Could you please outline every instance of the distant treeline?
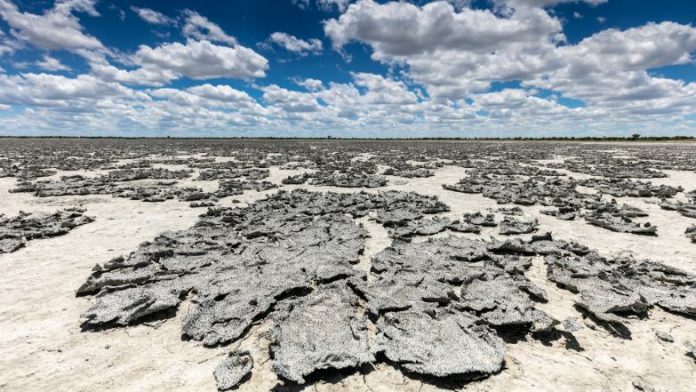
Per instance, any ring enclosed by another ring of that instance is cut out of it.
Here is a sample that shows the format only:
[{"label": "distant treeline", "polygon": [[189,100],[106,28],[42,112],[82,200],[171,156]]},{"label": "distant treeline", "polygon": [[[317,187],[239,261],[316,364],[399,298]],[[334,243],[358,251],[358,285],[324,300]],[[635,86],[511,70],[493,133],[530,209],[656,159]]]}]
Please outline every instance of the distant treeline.
[{"label": "distant treeline", "polygon": [[336,137],[332,136],[320,137],[276,137],[272,136],[264,137],[237,137],[233,136],[227,137],[147,137],[91,136],[0,136],[0,139],[108,139],[141,140],[154,139],[158,140],[167,139],[193,140],[198,139],[263,140],[309,140],[313,141],[322,140],[334,140],[397,141],[401,140],[408,141],[522,141],[630,141],[675,141],[694,140],[696,137],[679,135],[675,136],[641,136],[635,135],[631,137],[604,136],[598,137],[591,137],[587,136],[577,137],[463,137],[449,137],[379,138],[353,137]]}]

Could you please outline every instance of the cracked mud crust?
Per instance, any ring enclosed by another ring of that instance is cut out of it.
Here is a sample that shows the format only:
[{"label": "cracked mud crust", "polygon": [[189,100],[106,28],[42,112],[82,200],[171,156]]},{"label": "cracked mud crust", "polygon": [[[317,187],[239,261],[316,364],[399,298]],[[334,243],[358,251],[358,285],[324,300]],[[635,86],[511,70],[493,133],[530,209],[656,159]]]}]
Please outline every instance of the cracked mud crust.
[{"label": "cracked mud crust", "polygon": [[253,141],[86,141],[6,140],[0,147],[0,182],[3,243],[0,307],[1,330],[0,390],[48,390],[420,390],[691,390],[696,369],[696,251],[693,206],[696,202],[696,148],[686,145],[537,143],[340,143]]}]

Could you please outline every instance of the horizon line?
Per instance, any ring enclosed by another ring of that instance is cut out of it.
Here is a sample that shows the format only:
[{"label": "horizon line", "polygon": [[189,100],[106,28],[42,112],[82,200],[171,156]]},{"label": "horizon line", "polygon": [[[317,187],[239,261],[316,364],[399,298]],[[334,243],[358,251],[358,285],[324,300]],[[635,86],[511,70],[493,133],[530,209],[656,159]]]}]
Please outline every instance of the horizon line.
[{"label": "horizon line", "polygon": [[513,137],[356,137],[314,136],[301,137],[281,136],[157,136],[73,136],[51,135],[0,135],[0,139],[114,139],[137,140],[145,139],[154,140],[160,139],[171,140],[247,140],[313,140],[336,141],[346,140],[357,141],[410,141],[414,140],[425,141],[663,141],[686,140],[696,140],[696,136],[677,135],[671,136],[575,136]]}]

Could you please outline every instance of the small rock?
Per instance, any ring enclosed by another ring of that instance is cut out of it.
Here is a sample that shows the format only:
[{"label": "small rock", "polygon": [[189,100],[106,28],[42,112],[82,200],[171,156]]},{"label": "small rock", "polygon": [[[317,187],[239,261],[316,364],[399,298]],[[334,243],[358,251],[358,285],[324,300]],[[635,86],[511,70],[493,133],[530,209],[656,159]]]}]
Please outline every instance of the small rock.
[{"label": "small rock", "polygon": [[674,342],[674,339],[672,335],[666,332],[662,331],[656,331],[655,335],[656,333],[657,338],[663,341],[671,343]]},{"label": "small rock", "polygon": [[569,318],[564,320],[563,320],[562,324],[565,331],[570,332],[574,332],[578,331],[582,329],[582,327],[578,321],[574,318]]}]

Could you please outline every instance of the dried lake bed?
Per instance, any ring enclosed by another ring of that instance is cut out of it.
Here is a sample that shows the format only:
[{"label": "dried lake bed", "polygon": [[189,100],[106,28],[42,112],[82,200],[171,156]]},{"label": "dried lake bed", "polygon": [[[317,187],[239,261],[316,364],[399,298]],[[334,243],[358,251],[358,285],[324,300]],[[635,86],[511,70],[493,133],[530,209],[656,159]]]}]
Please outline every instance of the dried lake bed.
[{"label": "dried lake bed", "polygon": [[691,390],[696,370],[696,145],[689,143],[611,143],[545,142],[112,139],[0,139],[0,285],[0,390],[354,390],[377,391],[402,390]]}]

